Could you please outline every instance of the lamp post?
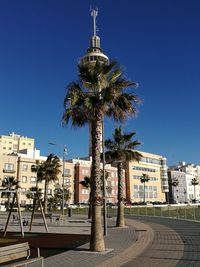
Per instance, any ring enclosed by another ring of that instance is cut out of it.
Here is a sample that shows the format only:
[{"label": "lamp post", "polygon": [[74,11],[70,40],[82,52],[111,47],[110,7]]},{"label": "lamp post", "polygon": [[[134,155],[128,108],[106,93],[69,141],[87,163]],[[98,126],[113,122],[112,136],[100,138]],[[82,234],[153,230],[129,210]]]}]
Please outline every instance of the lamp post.
[{"label": "lamp post", "polygon": [[104,118],[102,121],[102,146],[103,162],[103,211],[104,227],[104,236],[107,236],[107,202],[106,189],[105,172],[105,153],[104,136]]},{"label": "lamp post", "polygon": [[62,215],[64,215],[64,201],[65,203],[64,199],[65,197],[64,188],[64,180],[65,164],[65,156],[67,153],[67,149],[66,145],[62,145],[51,142],[48,143],[48,144],[60,147],[64,148],[63,149],[63,164],[62,179]]}]

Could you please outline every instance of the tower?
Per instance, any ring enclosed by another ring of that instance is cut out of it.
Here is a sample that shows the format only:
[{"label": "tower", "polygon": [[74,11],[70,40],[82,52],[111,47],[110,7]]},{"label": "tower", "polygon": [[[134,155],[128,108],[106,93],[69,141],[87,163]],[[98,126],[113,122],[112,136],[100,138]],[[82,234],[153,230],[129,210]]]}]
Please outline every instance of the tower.
[{"label": "tower", "polygon": [[[91,15],[93,18],[93,34],[90,40],[89,48],[87,49],[87,53],[81,58],[80,63],[83,64],[94,64],[97,60],[102,63],[104,64],[108,64],[109,63],[109,59],[103,52],[103,51],[100,46],[100,37],[95,33],[97,33],[96,20],[98,13],[98,9],[92,9],[91,11]],[[92,154],[91,132],[91,128],[89,124],[89,156],[93,155]],[[102,147],[102,134],[101,136],[101,149]]]},{"label": "tower", "polygon": [[90,63],[88,64],[94,63],[98,60],[103,63],[107,64],[109,61],[108,57],[105,55],[100,47],[100,37],[96,35],[97,30],[96,23],[96,18],[98,14],[98,9],[92,9],[91,11],[91,15],[93,18],[93,34],[90,40],[90,45],[88,49],[87,48],[87,53],[81,58],[80,62],[83,63]]}]

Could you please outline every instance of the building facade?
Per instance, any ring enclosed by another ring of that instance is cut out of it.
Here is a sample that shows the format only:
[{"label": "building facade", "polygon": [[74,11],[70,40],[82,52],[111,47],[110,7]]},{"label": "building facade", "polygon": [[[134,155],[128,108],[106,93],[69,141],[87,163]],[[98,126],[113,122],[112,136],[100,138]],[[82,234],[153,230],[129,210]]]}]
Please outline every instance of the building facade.
[{"label": "building facade", "polygon": [[[178,171],[185,174],[185,186],[184,191],[186,195],[185,196],[186,202],[190,202],[189,203],[197,201],[198,203],[200,200],[200,165],[191,164],[187,164],[184,162],[180,162],[180,163],[174,166],[170,167],[170,170]],[[194,186],[191,181],[195,178],[197,180],[198,184]]]},{"label": "building facade", "polygon": [[[26,195],[30,190],[30,188],[36,186],[36,173],[31,171],[31,166],[36,164],[36,160],[42,161],[46,160],[46,157],[41,157],[31,158],[24,154],[14,154],[10,155],[0,155],[0,189],[3,191],[2,182],[5,178],[12,177],[19,182],[19,186],[20,186],[19,190],[20,204],[23,206],[29,205],[33,203],[33,199],[27,199]],[[69,189],[71,196],[69,200],[69,204],[74,202],[74,167],[73,163],[65,161],[63,166],[63,162],[61,159],[60,163],[61,165],[60,169],[60,173],[58,179],[55,183],[51,182],[49,185],[49,197],[54,196],[54,188],[62,188],[63,180],[63,170],[64,172],[64,187]],[[7,199],[1,193],[0,200],[0,204],[5,204]],[[37,184],[44,194],[44,181]]]},{"label": "building facade", "polygon": [[13,153],[17,153],[21,150],[26,149],[34,149],[35,142],[33,138],[30,138],[16,134],[14,132],[8,135],[1,135],[0,138],[0,155],[5,155]]},{"label": "building facade", "polygon": [[128,203],[134,203],[143,202],[144,196],[144,184],[141,183],[140,179],[143,174],[148,174],[149,180],[145,185],[145,202],[167,202],[167,196],[169,191],[168,182],[167,171],[166,158],[162,157],[162,156],[150,153],[139,151],[142,156],[141,160],[139,162],[135,161],[128,162],[125,167],[126,172],[126,197]]},{"label": "building facade", "polygon": [[[91,171],[91,159],[73,159],[74,167],[74,198],[75,204],[86,203],[90,202],[89,201],[90,187],[87,188],[83,186],[80,182],[84,180],[84,177],[89,177],[90,179]],[[106,164],[105,166],[106,178],[106,187],[107,203],[111,203],[115,204],[117,203],[118,181],[117,168],[111,166],[110,164]],[[125,174],[124,176],[124,186],[125,184]],[[102,190],[103,188],[103,181],[102,183]],[[103,169],[103,166],[101,166],[101,169]],[[125,196],[125,191],[124,193],[124,198]]]}]

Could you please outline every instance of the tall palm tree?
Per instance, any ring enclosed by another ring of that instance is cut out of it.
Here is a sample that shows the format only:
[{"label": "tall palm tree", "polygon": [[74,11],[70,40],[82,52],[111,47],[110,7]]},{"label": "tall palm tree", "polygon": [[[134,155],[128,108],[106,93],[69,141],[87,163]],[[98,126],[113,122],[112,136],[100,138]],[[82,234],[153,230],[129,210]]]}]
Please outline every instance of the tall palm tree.
[{"label": "tall palm tree", "polygon": [[136,83],[125,79],[122,70],[115,61],[108,64],[104,64],[97,61],[93,64],[79,64],[78,68],[79,72],[79,78],[77,82],[70,83],[64,101],[64,108],[63,121],[64,125],[71,123],[73,127],[81,127],[89,123],[91,130],[92,156],[91,178],[92,212],[91,234],[90,245],[90,250],[95,251],[104,251],[105,247],[102,228],[101,217],[101,204],[102,202],[100,180],[100,174],[101,134],[103,117],[106,116],[113,118],[117,121],[122,121],[131,115],[135,115],[136,111],[136,105],[140,100],[132,93],[125,91],[129,88],[136,86]]},{"label": "tall palm tree", "polygon": [[58,176],[61,171],[60,170],[61,165],[60,164],[60,159],[56,156],[57,155],[51,154],[47,157],[46,161],[42,162],[42,163],[38,169],[37,174],[37,178],[39,182],[45,181],[44,200],[44,213],[46,214],[48,211],[48,195],[49,183],[52,182],[56,182],[54,181],[58,180]]},{"label": "tall palm tree", "polygon": [[115,163],[117,164],[118,176],[118,208],[116,226],[119,227],[123,227],[125,226],[124,215],[124,198],[123,177],[123,166],[126,162],[134,160],[139,161],[142,156],[139,152],[133,150],[142,143],[136,140],[134,141],[132,140],[133,136],[134,138],[135,132],[128,133],[123,135],[121,127],[115,129],[115,131],[113,135],[113,140],[109,139],[105,140],[105,146],[107,150],[105,154],[106,162],[111,163]]},{"label": "tall palm tree", "polygon": [[[10,191],[14,190],[13,191],[18,189],[19,187],[20,189],[19,183],[20,182],[14,179],[16,178],[11,176],[9,177],[5,177],[2,182],[3,191],[1,195],[2,197],[6,197],[8,200],[7,204],[8,203],[7,207],[9,210],[10,206],[12,192],[10,192]],[[7,190],[8,192],[6,192]]]},{"label": "tall palm tree", "polygon": [[150,178],[149,179],[149,175],[143,173],[141,177],[140,178],[141,183],[143,183],[144,184],[144,188],[143,195],[144,193],[143,200],[144,204],[145,204],[145,183],[148,182],[149,182]]},{"label": "tall palm tree", "polygon": [[171,184],[173,188],[173,203],[175,203],[175,188],[179,185],[179,181],[177,177],[174,177],[171,182]]},{"label": "tall palm tree", "polygon": [[196,202],[196,185],[200,184],[199,183],[197,178],[193,178],[191,181],[191,183],[194,187],[194,202]]}]

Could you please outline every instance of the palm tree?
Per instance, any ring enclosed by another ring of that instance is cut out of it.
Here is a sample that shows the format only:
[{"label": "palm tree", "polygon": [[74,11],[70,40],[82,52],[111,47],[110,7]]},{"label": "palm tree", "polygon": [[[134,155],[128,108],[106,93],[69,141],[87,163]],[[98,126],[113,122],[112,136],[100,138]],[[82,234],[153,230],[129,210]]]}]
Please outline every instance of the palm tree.
[{"label": "palm tree", "polygon": [[[11,177],[13,176],[9,177],[5,177],[2,182],[3,191],[5,192],[2,192],[1,196],[4,197],[8,198],[7,207],[9,210],[10,206],[12,192],[10,191],[14,190],[13,191],[18,189],[19,187],[20,189],[19,182],[20,181],[15,180],[15,177]],[[9,192],[6,192],[7,191]]]},{"label": "palm tree", "polygon": [[44,213],[46,214],[48,210],[47,208],[48,206],[48,195],[49,183],[52,182],[56,182],[54,181],[58,180],[58,176],[61,171],[60,170],[61,165],[60,164],[60,159],[56,156],[53,154],[49,154],[45,162],[41,163],[41,164],[37,171],[37,178],[39,182],[45,181],[44,200]]},{"label": "palm tree", "polygon": [[175,203],[175,195],[174,188],[175,188],[179,185],[179,181],[178,178],[174,177],[171,182],[171,184],[173,187],[173,203]]},{"label": "palm tree", "polygon": [[126,80],[123,76],[122,70],[115,61],[108,64],[104,64],[97,61],[93,64],[79,64],[78,68],[79,72],[79,81],[70,83],[65,97],[64,104],[63,124],[66,125],[70,122],[73,127],[81,127],[87,124],[90,125],[91,132],[92,154],[91,181],[92,216],[90,246],[90,250],[95,251],[104,251],[105,247],[102,228],[101,217],[101,204],[102,202],[100,180],[100,173],[101,135],[103,118],[106,116],[113,118],[117,121],[122,121],[131,115],[135,115],[136,111],[136,104],[140,101],[134,94],[126,91],[128,88],[136,86],[136,83]]},{"label": "palm tree", "polygon": [[194,201],[196,204],[196,187],[195,189],[196,185],[200,184],[199,183],[197,178],[193,178],[191,181],[191,183],[194,187]]},{"label": "palm tree", "polygon": [[[58,201],[60,205],[60,207],[62,207],[63,195],[63,189],[61,188],[56,188],[54,191],[54,195],[53,197],[57,199],[58,199]],[[71,193],[69,189],[70,188],[64,188],[64,201],[66,202],[70,200],[72,194]]]},{"label": "palm tree", "polygon": [[107,150],[105,154],[106,162],[111,163],[115,163],[117,164],[118,176],[118,206],[117,219],[116,226],[119,227],[123,227],[125,226],[124,217],[124,208],[123,177],[123,166],[126,162],[134,160],[139,161],[142,156],[139,152],[133,150],[142,143],[136,140],[134,142],[132,139],[135,134],[135,132],[128,133],[123,135],[121,127],[115,129],[115,131],[113,135],[113,140],[109,139],[105,140],[105,146]]},{"label": "palm tree", "polygon": [[[32,199],[34,201],[38,196],[40,200],[42,197],[42,190],[37,187],[38,186],[32,186],[34,187],[30,187],[28,192],[26,194],[27,199]],[[37,206],[36,209],[37,210],[39,206]]]},{"label": "palm tree", "polygon": [[[85,188],[90,190],[89,198],[88,203],[89,201],[89,204],[88,219],[91,219],[91,214],[92,216],[91,209],[92,211],[91,198],[91,178],[87,176],[83,178],[85,179],[81,181],[80,180],[80,184]],[[103,170],[101,170],[101,190],[103,196]],[[108,186],[106,188],[107,193],[111,192],[111,188],[112,187]],[[107,180],[109,176],[109,173],[107,172],[105,172],[105,179]]]},{"label": "palm tree", "polygon": [[145,183],[148,182],[149,182],[150,178],[149,179],[149,175],[143,173],[141,177],[140,178],[141,183],[143,183],[144,184],[144,188],[143,195],[144,193],[143,200],[144,204],[145,204]]},{"label": "palm tree", "polygon": [[[31,171],[36,173],[36,189],[38,186],[38,173],[42,172],[42,163],[38,160],[36,160],[36,164],[32,165],[31,167]],[[40,173],[39,175],[41,176]]]}]

